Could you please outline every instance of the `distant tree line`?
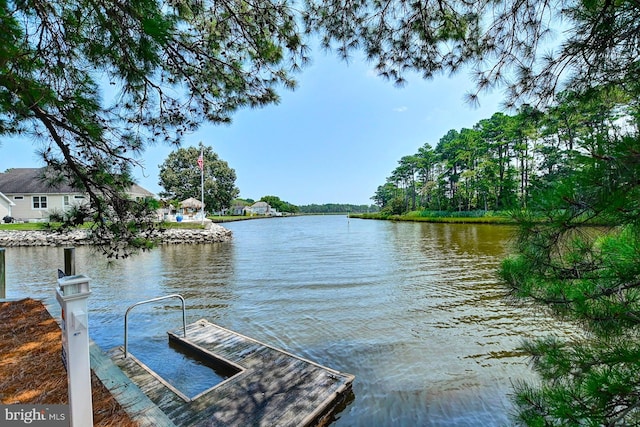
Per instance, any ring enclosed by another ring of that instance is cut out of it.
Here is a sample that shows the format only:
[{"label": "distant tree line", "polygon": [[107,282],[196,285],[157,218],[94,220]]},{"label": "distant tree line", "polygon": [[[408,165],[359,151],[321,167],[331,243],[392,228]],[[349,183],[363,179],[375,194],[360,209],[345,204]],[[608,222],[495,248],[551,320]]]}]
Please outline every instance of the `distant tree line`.
[{"label": "distant tree line", "polygon": [[428,143],[419,148],[417,153],[402,157],[384,184],[380,185],[372,198],[382,211],[397,214],[417,209],[450,211],[507,210],[525,208],[536,195],[555,181],[566,178],[573,171],[581,169],[598,157],[607,156],[622,136],[638,133],[638,105],[617,89],[591,89],[581,96],[571,92],[563,92],[554,106],[544,111],[525,105],[513,116],[498,112],[491,117],[480,121],[471,128],[450,131],[440,139],[435,148]]},{"label": "distant tree line", "polygon": [[[379,207],[372,205],[336,204],[338,203],[316,204],[298,206],[282,200],[277,196],[263,196],[259,201],[267,202],[270,206],[279,212],[288,213],[315,214],[353,213],[370,213],[379,212]],[[254,203],[254,199],[237,199],[250,206]]]},{"label": "distant tree line", "polygon": [[300,213],[311,214],[320,214],[343,213],[369,213],[378,212],[379,210],[378,206],[372,205],[360,205],[346,204],[328,203],[326,204],[318,204],[304,205],[299,207]]}]

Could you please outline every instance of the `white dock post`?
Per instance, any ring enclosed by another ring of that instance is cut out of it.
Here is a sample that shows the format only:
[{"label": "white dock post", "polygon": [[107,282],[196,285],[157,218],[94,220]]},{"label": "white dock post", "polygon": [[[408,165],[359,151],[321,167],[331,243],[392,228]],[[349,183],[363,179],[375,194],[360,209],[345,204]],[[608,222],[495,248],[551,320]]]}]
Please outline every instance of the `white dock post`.
[{"label": "white dock post", "polygon": [[56,297],[62,308],[62,356],[67,372],[70,413],[70,427],[82,427],[93,426],[92,392],[91,383],[88,320],[87,299],[90,294],[89,282],[90,278],[83,275],[74,275],[58,279],[58,287],[56,291]]}]

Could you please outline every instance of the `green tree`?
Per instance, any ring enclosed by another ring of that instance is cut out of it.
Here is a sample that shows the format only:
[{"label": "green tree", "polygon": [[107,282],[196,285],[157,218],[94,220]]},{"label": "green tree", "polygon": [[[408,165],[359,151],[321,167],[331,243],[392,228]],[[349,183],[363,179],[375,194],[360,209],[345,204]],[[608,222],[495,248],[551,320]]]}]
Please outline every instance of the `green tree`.
[{"label": "green tree", "polygon": [[403,211],[414,210],[416,206],[417,191],[416,184],[416,176],[418,165],[418,157],[409,155],[411,156],[403,156],[398,162],[398,166],[392,172],[391,179],[401,186],[404,197],[403,205],[404,207]]},{"label": "green tree", "polygon": [[[308,0],[304,17],[308,26],[320,29],[324,47],[333,47],[346,58],[360,48],[381,75],[403,85],[406,72],[414,71],[428,78],[440,73],[455,72],[466,67],[475,79],[476,87],[468,96],[474,102],[481,91],[498,87],[506,88],[506,106],[517,106],[519,102],[534,100],[542,102],[552,100],[559,87],[565,84],[580,92],[597,86],[628,84],[637,87],[637,52],[640,8],[635,0],[607,1],[542,2],[530,0],[497,2],[486,0],[472,2],[443,1],[434,6],[421,2],[407,2],[402,0],[345,2],[341,0]],[[550,36],[560,34],[563,38],[552,40]]]},{"label": "green tree", "polygon": [[394,184],[387,180],[385,184],[378,187],[375,193],[371,198],[376,204],[381,210],[390,203],[396,196],[397,188]]},{"label": "green tree", "polygon": [[491,118],[482,120],[475,126],[481,133],[482,137],[487,145],[488,155],[494,168],[494,175],[489,174],[487,178],[492,179],[493,184],[490,192],[494,200],[493,204],[494,209],[501,210],[515,208],[517,201],[515,190],[516,186],[514,179],[515,173],[513,167],[512,161],[514,154],[513,146],[514,142],[515,120],[512,116],[508,116],[503,113],[494,113]]},{"label": "green tree", "polygon": [[[235,185],[236,175],[234,170],[228,166],[227,162],[221,160],[211,147],[202,146],[196,147],[181,148],[170,153],[160,166],[159,183],[165,190],[159,195],[172,200],[181,201],[191,197],[200,200],[202,191],[201,178],[204,185],[204,196],[205,210],[210,213],[231,207],[231,202],[239,195],[239,190]],[[202,177],[198,162],[201,151],[203,155],[203,164]]]},{"label": "green tree", "polygon": [[528,105],[523,105],[519,110],[517,115],[514,117],[515,121],[515,126],[512,131],[515,137],[514,151],[519,170],[519,197],[521,206],[526,207],[528,195],[530,176],[532,175],[533,165],[532,148],[534,141],[538,141],[538,123],[541,113],[537,110]]},{"label": "green tree", "polygon": [[435,183],[437,176],[438,157],[431,146],[427,143],[420,147],[416,153],[417,163],[417,172],[420,184],[419,188],[420,202],[421,206],[428,208],[432,208],[433,194],[433,190],[435,187]]},{"label": "green tree", "polygon": [[442,184],[446,183],[446,188],[441,189],[445,192],[447,202],[444,209],[461,210],[462,206],[459,194],[458,195],[460,175],[464,168],[463,159],[460,155],[465,150],[459,132],[452,129],[439,140],[437,145],[435,151],[441,160],[443,165],[443,172],[439,177]]},{"label": "green tree", "polygon": [[474,129],[465,128],[460,131],[459,136],[460,144],[463,148],[457,152],[457,156],[461,161],[464,166],[460,175],[461,181],[461,205],[467,210],[473,210],[478,209],[479,197],[480,190],[478,184],[481,180],[479,173],[478,165],[484,150],[484,143],[479,132]]},{"label": "green tree", "polygon": [[[547,180],[519,218],[521,224],[516,255],[503,263],[501,275],[516,296],[532,298],[551,307],[560,315],[577,319],[585,328],[585,335],[575,340],[549,338],[528,342],[525,346],[544,382],[542,388],[522,383],[516,389],[515,401],[519,406],[519,422],[528,425],[637,425],[640,421],[640,397],[637,391],[640,387],[640,341],[638,337],[640,305],[639,295],[640,285],[640,211],[637,206],[640,195],[640,133],[633,120],[633,106],[626,103],[618,90],[593,90],[583,95],[570,96],[576,117],[570,144],[573,149],[570,169]],[[584,228],[585,224],[604,224],[603,229]],[[630,123],[621,122],[621,112],[631,119]],[[567,107],[561,105],[550,113],[555,115]]]},{"label": "green tree", "polygon": [[296,206],[280,199],[279,197],[275,196],[264,196],[259,200],[269,204],[273,208],[280,212],[295,213],[299,212],[299,208]]}]

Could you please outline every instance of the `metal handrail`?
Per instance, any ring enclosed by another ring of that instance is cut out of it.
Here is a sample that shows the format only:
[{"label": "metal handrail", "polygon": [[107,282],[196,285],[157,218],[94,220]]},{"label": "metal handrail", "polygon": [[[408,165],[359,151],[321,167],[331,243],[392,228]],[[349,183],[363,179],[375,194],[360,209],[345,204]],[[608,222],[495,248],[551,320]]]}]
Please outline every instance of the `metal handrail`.
[{"label": "metal handrail", "polygon": [[185,300],[181,295],[177,294],[167,295],[168,296],[159,297],[143,301],[136,303],[128,307],[125,314],[124,327],[124,358],[127,358],[128,354],[128,315],[131,309],[132,309],[136,306],[147,303],[154,302],[170,298],[179,298],[182,304],[183,322],[183,334],[186,339],[186,321]]}]

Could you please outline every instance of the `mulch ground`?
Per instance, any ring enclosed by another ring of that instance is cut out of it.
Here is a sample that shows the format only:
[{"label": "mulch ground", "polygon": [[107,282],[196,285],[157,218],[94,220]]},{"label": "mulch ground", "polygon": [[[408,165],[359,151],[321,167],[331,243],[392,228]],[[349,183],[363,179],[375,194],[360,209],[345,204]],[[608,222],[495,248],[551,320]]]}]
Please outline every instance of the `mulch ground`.
[{"label": "mulch ground", "polygon": [[[25,299],[14,302],[0,302],[0,403],[5,404],[68,404],[68,391],[66,371],[61,359],[61,329],[41,302],[31,299]],[[92,396],[94,420],[94,426],[132,427],[137,426],[108,391],[92,371]]]}]

